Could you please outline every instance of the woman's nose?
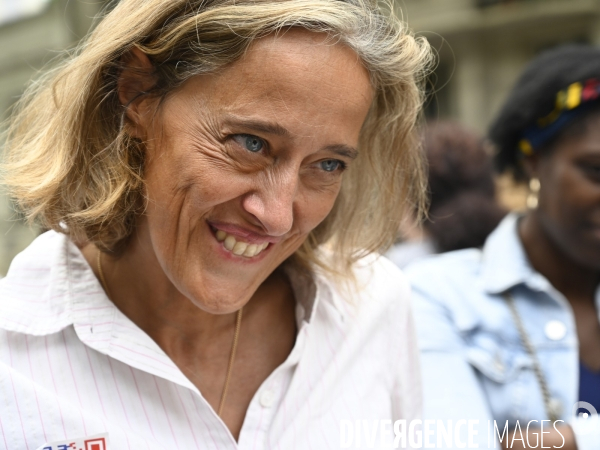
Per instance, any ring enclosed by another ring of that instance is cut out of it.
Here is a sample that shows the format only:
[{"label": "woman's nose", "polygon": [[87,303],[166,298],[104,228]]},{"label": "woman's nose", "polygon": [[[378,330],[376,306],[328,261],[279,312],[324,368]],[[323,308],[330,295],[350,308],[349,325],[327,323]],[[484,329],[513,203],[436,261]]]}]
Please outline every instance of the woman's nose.
[{"label": "woman's nose", "polygon": [[260,223],[268,234],[275,236],[281,236],[287,233],[291,230],[294,219],[294,202],[297,195],[298,187],[297,173],[295,177],[291,175],[280,177],[276,180],[271,180],[243,198],[242,206],[246,211],[254,216]]}]

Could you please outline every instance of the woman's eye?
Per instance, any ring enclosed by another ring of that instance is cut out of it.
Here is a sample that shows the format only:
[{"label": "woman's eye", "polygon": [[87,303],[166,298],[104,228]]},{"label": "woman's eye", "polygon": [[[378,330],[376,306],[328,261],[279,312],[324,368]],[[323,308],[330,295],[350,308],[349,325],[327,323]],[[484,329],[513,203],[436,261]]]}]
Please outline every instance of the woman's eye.
[{"label": "woman's eye", "polygon": [[341,170],[345,169],[345,165],[342,161],[333,159],[329,159],[331,160],[325,160],[320,162],[319,164],[321,169],[327,172],[333,172],[337,170]]},{"label": "woman's eye", "polygon": [[260,138],[256,136],[244,134],[240,134],[238,135],[234,135],[233,138],[238,144],[247,150],[254,153],[260,152],[265,146],[264,141]]}]

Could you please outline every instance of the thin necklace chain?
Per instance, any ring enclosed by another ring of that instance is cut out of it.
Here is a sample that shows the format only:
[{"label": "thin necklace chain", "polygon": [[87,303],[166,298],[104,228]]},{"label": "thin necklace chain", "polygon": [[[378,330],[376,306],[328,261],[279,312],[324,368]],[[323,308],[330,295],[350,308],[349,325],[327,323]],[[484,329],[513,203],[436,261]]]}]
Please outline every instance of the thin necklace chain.
[{"label": "thin necklace chain", "polygon": [[[236,312],[236,320],[233,341],[224,385],[219,404],[218,412],[218,416],[222,417],[222,413],[225,403],[231,378],[232,370],[237,350],[241,326],[243,306]],[[111,299],[111,295],[107,285],[102,266],[102,252],[98,250],[97,261],[97,267],[101,283],[109,299]]]},{"label": "thin necklace chain", "polygon": [[237,311],[234,335],[230,356],[228,364],[227,372],[218,410],[218,416],[222,417],[222,413],[228,391],[234,361],[237,349],[241,325],[243,307]]},{"label": "thin necklace chain", "polygon": [[504,298],[509,308],[517,329],[522,344],[532,361],[534,373],[542,393],[544,404],[548,417],[554,422],[558,420],[560,415],[558,401],[551,396],[547,381],[543,373],[534,347],[526,331],[525,327],[516,307],[514,300],[510,292],[504,292]]}]

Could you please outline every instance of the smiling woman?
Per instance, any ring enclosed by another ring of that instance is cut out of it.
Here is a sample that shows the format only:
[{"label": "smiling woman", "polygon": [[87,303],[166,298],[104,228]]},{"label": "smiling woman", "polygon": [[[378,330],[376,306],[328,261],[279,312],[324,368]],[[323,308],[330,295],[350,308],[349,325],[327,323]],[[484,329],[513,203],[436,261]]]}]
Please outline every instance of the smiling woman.
[{"label": "smiling woman", "polygon": [[[419,382],[405,280],[375,252],[391,242],[406,208],[421,208],[424,190],[420,155],[412,134],[422,101],[421,84],[431,58],[427,43],[413,37],[397,19],[365,0],[211,1],[123,0],[105,17],[78,52],[29,90],[16,110],[8,136],[5,182],[24,212],[50,230],[16,258],[0,288],[0,379],[14,386],[14,393],[0,389],[0,398],[13,414],[3,415],[5,439],[11,449],[107,432],[114,448],[156,448],[174,443],[181,448],[338,447],[341,419],[413,419],[419,414]],[[39,414],[26,411],[33,400]]]}]

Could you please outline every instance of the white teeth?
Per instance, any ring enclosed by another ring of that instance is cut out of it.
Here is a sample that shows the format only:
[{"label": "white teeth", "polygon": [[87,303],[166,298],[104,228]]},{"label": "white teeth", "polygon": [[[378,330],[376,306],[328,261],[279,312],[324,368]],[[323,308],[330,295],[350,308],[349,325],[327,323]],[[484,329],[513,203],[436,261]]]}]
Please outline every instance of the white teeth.
[{"label": "white teeth", "polygon": [[233,248],[232,252],[236,255],[242,255],[246,250],[248,246],[248,244],[241,242],[237,242]]},{"label": "white teeth", "polygon": [[224,246],[226,249],[231,251],[234,247],[236,243],[236,241],[234,237],[232,236],[227,236],[224,241]]},{"label": "white teeth", "polygon": [[260,244],[250,244],[245,242],[237,241],[234,236],[228,234],[221,230],[217,230],[215,234],[218,241],[223,243],[224,248],[236,255],[251,258],[259,254],[268,247],[269,243],[267,242]]},{"label": "white teeth", "polygon": [[258,246],[255,244],[250,244],[252,245],[248,245],[242,256],[251,257],[255,256],[258,252]]}]

